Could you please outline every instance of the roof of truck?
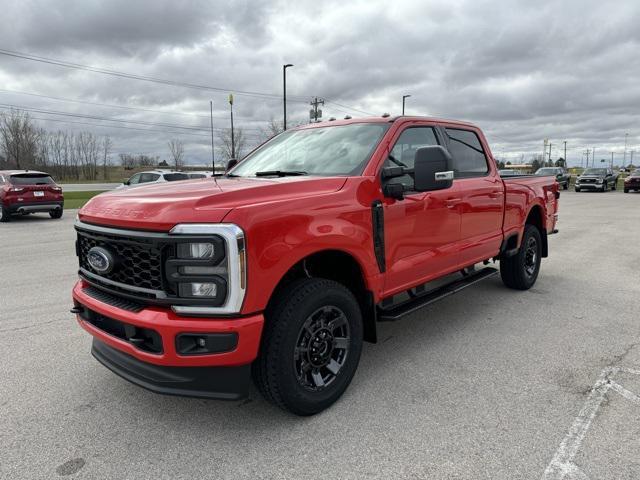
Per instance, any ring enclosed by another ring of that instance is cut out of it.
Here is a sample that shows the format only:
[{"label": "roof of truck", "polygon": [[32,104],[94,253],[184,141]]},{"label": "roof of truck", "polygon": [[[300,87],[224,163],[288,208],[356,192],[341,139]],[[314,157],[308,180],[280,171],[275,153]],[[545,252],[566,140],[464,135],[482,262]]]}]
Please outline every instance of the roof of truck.
[{"label": "roof of truck", "polygon": [[357,123],[393,123],[399,120],[408,121],[427,121],[437,123],[444,123],[477,128],[477,126],[469,122],[464,121],[423,116],[392,116],[385,114],[380,116],[360,117],[353,118],[349,116],[339,119],[328,120],[316,123],[307,124],[297,127],[293,127],[290,129],[300,129],[313,128],[321,126],[340,125],[345,125]]}]

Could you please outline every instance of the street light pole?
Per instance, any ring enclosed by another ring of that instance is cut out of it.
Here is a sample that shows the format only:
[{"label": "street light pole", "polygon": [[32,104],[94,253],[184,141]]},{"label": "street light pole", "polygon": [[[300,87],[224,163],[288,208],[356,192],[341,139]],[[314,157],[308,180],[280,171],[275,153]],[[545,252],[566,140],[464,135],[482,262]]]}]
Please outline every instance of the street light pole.
[{"label": "street light pole", "polygon": [[405,113],[405,99],[411,97],[411,95],[403,95],[402,98],[402,114],[404,117]]},{"label": "street light pole", "polygon": [[235,139],[234,134],[233,111],[233,94],[230,93],[228,98],[230,106],[230,112],[231,134],[231,158],[232,160],[236,159],[235,152]]},{"label": "street light pole", "polygon": [[283,66],[283,130],[287,130],[287,121],[286,100],[286,69],[295,65],[291,64],[286,64],[284,65]]},{"label": "street light pole", "polygon": [[210,104],[210,116],[211,138],[211,144],[212,166],[213,172],[215,175],[215,163],[214,142],[213,121],[213,103],[211,99]]},{"label": "street light pole", "polygon": [[623,168],[626,168],[627,165],[626,161],[627,147],[628,133],[625,133],[625,138],[624,155],[624,163]]}]

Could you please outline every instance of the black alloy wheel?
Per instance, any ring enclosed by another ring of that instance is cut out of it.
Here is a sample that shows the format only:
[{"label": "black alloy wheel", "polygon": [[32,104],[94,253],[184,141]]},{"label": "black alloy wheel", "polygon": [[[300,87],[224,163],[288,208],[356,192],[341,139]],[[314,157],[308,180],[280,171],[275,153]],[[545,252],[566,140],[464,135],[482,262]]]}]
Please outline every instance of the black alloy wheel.
[{"label": "black alloy wheel", "polygon": [[321,308],[312,313],[301,327],[293,357],[297,379],[301,386],[313,391],[325,388],[333,382],[343,367],[348,357],[350,340],[350,328],[344,312],[336,306],[330,305]]}]

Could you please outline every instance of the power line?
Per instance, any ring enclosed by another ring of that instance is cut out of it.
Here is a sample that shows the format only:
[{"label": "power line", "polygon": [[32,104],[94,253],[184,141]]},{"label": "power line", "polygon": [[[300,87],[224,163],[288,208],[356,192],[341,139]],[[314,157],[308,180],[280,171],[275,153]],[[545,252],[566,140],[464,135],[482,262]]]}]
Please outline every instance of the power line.
[{"label": "power line", "polygon": [[[189,125],[183,125],[135,120],[120,119],[100,116],[66,112],[53,110],[42,109],[17,105],[0,103],[0,108],[21,110],[48,115],[53,115],[64,116],[94,120],[134,124],[148,126],[157,126],[178,129],[197,131],[209,131],[209,127]],[[254,128],[244,127],[243,130],[254,131],[260,131],[260,129]],[[218,131],[223,131],[226,129],[221,128],[217,128]]]},{"label": "power line", "polygon": [[31,96],[59,101],[83,104],[114,108],[163,114],[187,116],[191,116],[205,119],[209,119],[209,116],[194,114],[195,113],[170,112],[139,107],[135,107],[120,105],[86,101],[82,100],[59,97],[29,92],[17,91],[4,89],[0,89],[0,93],[7,93]]},{"label": "power line", "polygon": [[[96,102],[92,102],[84,100],[67,98],[34,93],[31,92],[17,91],[5,89],[0,89],[0,93],[7,93],[31,96],[59,101],[99,106],[111,108],[116,108],[130,110],[172,115],[177,115],[201,118],[209,120],[209,115],[201,115],[194,113],[174,112],[136,107],[113,104],[108,104]],[[218,117],[214,116],[214,119],[225,119],[228,117]],[[267,120],[253,120],[256,121],[262,121],[267,122]],[[247,119],[250,117],[237,117]]]},{"label": "power line", "polygon": [[[273,99],[281,99],[282,95],[263,92],[259,92],[224,88],[178,81],[114,70],[98,67],[70,62],[62,60],[39,56],[10,50],[0,49],[0,54],[11,57],[40,62],[67,68],[104,74],[118,77],[157,83],[172,86],[177,86],[194,89],[213,91],[228,93],[232,92],[237,95]],[[294,101],[306,103],[301,97],[297,97]]]},{"label": "power line", "polygon": [[[172,86],[177,86],[194,89],[231,93],[238,95],[268,99],[282,99],[282,95],[273,93],[231,89],[206,85],[189,83],[149,76],[120,71],[70,62],[63,60],[46,57],[10,50],[0,49],[0,54],[5,56],[44,63],[66,68],[86,71],[124,78],[157,83]],[[367,115],[374,115],[372,113],[330,100],[326,101],[343,108],[348,109],[348,113],[352,111],[358,112]],[[290,95],[288,101],[303,103],[307,103],[307,97],[298,95]]]},{"label": "power line", "polygon": [[9,109],[14,109],[49,115],[53,115],[64,116],[94,120],[108,121],[122,123],[127,123],[150,126],[158,126],[179,129],[199,131],[208,131],[208,129],[203,127],[153,122],[149,122],[138,120],[127,120],[91,115],[65,112],[61,111],[36,108],[11,104],[0,103],[0,108]]},{"label": "power line", "polygon": [[[179,132],[164,130],[130,127],[115,125],[108,125],[86,122],[63,119],[57,119],[37,117],[30,117],[31,119],[50,122],[55,122],[99,127],[108,128],[113,128],[146,132],[159,133],[165,133],[173,135],[178,135],[180,136],[185,135],[201,137],[209,137],[209,134],[202,134],[186,132]],[[261,135],[248,133],[250,134],[244,134],[249,137],[261,137]]]}]

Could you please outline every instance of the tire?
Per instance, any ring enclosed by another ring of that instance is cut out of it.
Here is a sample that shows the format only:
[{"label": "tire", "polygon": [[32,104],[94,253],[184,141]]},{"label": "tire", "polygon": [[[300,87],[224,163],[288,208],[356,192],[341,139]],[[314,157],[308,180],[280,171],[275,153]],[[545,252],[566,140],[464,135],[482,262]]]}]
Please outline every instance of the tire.
[{"label": "tire", "polygon": [[608,186],[607,182],[604,182],[602,186],[601,192],[603,193],[607,191],[608,187]]},{"label": "tire", "polygon": [[341,284],[331,280],[315,278],[305,278],[294,282],[278,295],[267,310],[259,355],[252,367],[252,375],[257,388],[266,399],[281,408],[297,415],[306,416],[321,412],[339,399],[350,383],[356,371],[362,350],[363,332],[361,311],[353,294]]},{"label": "tire", "polygon": [[611,190],[615,191],[616,189],[617,191],[617,180],[613,182],[612,181]]},{"label": "tire", "polygon": [[517,254],[510,257],[501,258],[500,263],[500,271],[503,282],[507,287],[520,290],[526,290],[530,288],[535,284],[540,268],[542,249],[542,244],[540,232],[534,225],[526,224],[524,232],[522,242]]},{"label": "tire", "polygon": [[580,188],[576,187],[575,188],[575,192],[580,192]]},{"label": "tire", "polygon": [[563,189],[565,190],[568,190],[569,188],[569,182],[568,181],[563,185]]},{"label": "tire", "polygon": [[60,219],[63,215],[63,209],[61,208],[53,210],[52,209],[49,213],[50,217],[53,219]]},{"label": "tire", "polygon": [[623,189],[624,193],[629,193],[629,189],[625,188]]},{"label": "tire", "polygon": [[9,211],[9,210],[2,205],[0,205],[0,222],[5,222],[3,223],[10,222],[11,220],[11,215]]}]

